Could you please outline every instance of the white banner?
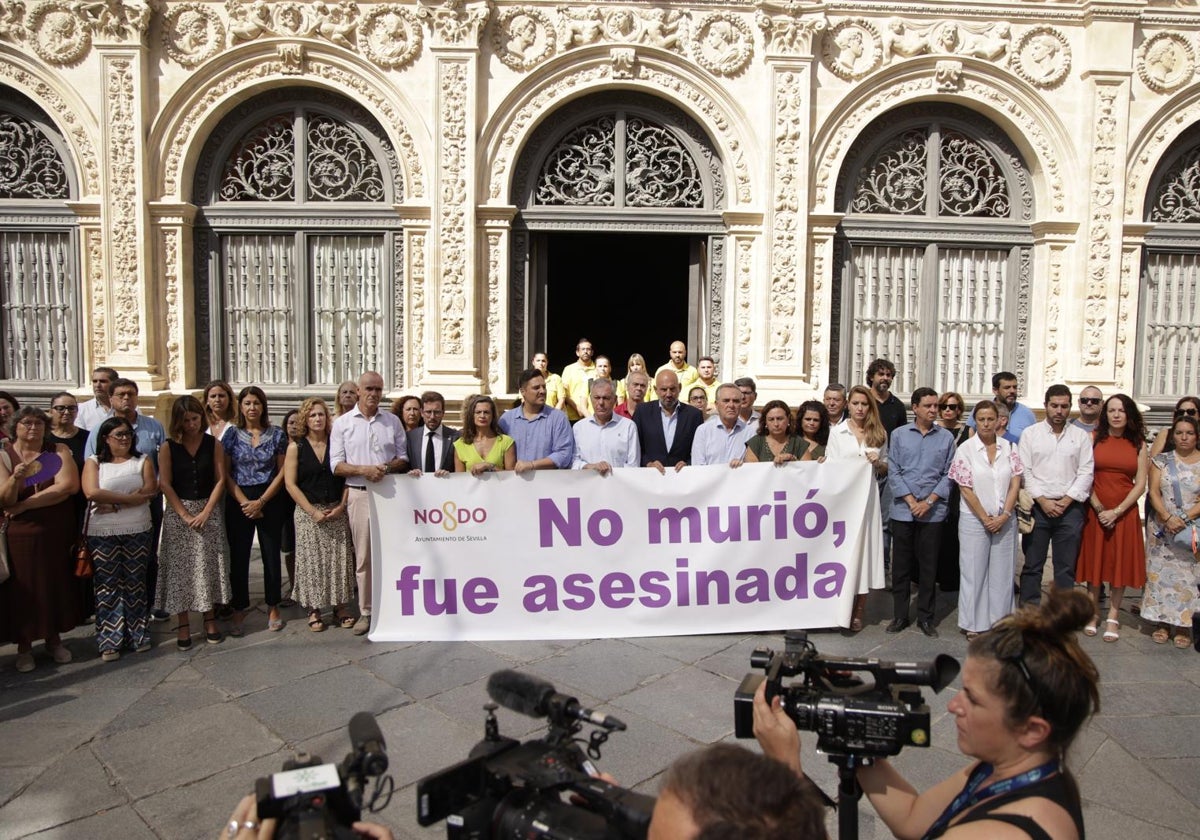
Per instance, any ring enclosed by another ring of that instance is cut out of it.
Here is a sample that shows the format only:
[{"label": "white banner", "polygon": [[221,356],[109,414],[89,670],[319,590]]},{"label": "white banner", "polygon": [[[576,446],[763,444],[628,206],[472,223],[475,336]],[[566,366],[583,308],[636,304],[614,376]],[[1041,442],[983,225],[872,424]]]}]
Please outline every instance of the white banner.
[{"label": "white banner", "polygon": [[372,516],[374,641],[546,639],[650,636],[849,626],[854,594],[884,586],[878,489],[868,462],[854,459],[833,462],[689,467],[662,475],[652,469],[621,469],[605,477],[590,471],[497,472],[476,476],[391,476],[369,486]]}]

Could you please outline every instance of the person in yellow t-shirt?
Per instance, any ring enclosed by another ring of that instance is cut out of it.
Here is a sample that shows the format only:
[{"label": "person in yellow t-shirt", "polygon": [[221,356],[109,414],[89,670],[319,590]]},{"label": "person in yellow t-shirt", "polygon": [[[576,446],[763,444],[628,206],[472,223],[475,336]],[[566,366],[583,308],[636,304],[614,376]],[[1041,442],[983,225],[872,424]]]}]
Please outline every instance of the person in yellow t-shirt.
[{"label": "person in yellow t-shirt", "polygon": [[550,373],[548,369],[548,355],[541,350],[533,354],[531,361],[531,367],[541,371],[545,380],[547,395],[546,404],[561,410],[565,393],[561,378],[558,374]]},{"label": "person in yellow t-shirt", "polygon": [[[625,402],[629,399],[628,384],[629,376],[636,372],[645,373],[648,382],[649,374],[647,364],[643,356],[637,352],[629,357],[627,364],[626,377],[617,382],[617,389],[618,405]],[[637,402],[657,399],[652,381],[646,391]]]},{"label": "person in yellow t-shirt", "polygon": [[596,377],[596,367],[593,361],[593,345],[588,338],[580,338],[576,345],[577,361],[566,366],[561,376],[565,397],[562,410],[566,412],[569,421],[573,423],[582,418],[586,413],[590,380]]},{"label": "person in yellow t-shirt", "polygon": [[698,370],[686,361],[687,350],[686,345],[683,341],[675,341],[669,346],[670,360],[656,370],[655,377],[663,371],[670,371],[676,374],[680,383],[680,393],[686,394],[688,390],[696,381],[699,377]]},{"label": "person in yellow t-shirt", "polygon": [[691,387],[701,387],[705,390],[708,405],[716,405],[716,392],[720,384],[716,371],[715,360],[710,356],[703,356],[698,359],[697,366],[698,379]]}]

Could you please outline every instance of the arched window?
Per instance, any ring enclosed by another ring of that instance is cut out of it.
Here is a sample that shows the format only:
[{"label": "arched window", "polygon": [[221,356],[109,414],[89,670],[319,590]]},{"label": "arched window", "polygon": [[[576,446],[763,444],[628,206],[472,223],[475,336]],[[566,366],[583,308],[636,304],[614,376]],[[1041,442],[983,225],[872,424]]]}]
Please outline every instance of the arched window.
[{"label": "arched window", "polygon": [[1024,381],[1031,257],[1032,193],[1023,159],[1000,130],[966,109],[945,104],[907,108],[877,118],[858,138],[838,179],[839,206],[845,213],[837,241],[834,340],[830,377],[841,381],[862,382],[871,360],[881,356],[898,367],[894,390],[903,396],[921,384],[976,395],[991,394],[990,377],[999,370],[1012,370]]},{"label": "arched window", "polygon": [[1138,358],[1135,386],[1137,394],[1151,402],[1173,403],[1178,397],[1196,393],[1200,370],[1200,200],[1200,126],[1194,126],[1168,149],[1148,187],[1145,219],[1156,226],[1147,234],[1140,299]]},{"label": "arched window", "polygon": [[253,100],[228,117],[208,141],[196,177],[195,192],[203,213],[197,229],[197,296],[200,381],[217,375],[232,382],[301,391],[311,386],[327,387],[371,369],[401,381],[403,360],[399,303],[403,287],[400,224],[391,206],[404,200],[398,162],[378,123],[361,108],[339,97],[302,90],[283,90]]},{"label": "arched window", "polygon": [[68,202],[77,197],[77,187],[63,140],[42,110],[16,91],[0,88],[0,345],[0,380],[57,387],[81,384],[80,297],[77,226]]}]

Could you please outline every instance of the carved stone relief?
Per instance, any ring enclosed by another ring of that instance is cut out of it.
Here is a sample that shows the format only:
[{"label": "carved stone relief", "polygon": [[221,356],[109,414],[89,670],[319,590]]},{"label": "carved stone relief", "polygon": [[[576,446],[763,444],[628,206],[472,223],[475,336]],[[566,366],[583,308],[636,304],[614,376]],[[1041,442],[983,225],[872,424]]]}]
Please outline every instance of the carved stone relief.
[{"label": "carved stone relief", "polygon": [[225,40],[225,29],[220,17],[212,7],[196,2],[188,2],[171,8],[164,19],[163,34],[163,44],[168,56],[186,68],[193,68],[217,54],[223,47]]},{"label": "carved stone relief", "polygon": [[717,76],[735,76],[747,67],[753,53],[753,41],[749,27],[742,18],[731,14],[718,12],[707,15],[698,22],[692,44],[692,57],[705,69]]},{"label": "carved stone relief", "polygon": [[445,46],[476,47],[490,14],[490,2],[466,2],[466,0],[442,0],[438,2],[424,1],[417,11],[417,16],[428,21],[436,43]]},{"label": "carved stone relief", "polygon": [[[1153,197],[1143,195],[1145,182],[1151,175],[1169,146],[1178,136],[1180,131],[1200,119],[1200,102],[1195,101],[1166,116],[1156,125],[1146,141],[1136,150],[1129,150],[1132,163],[1125,191],[1125,213],[1127,217],[1138,217],[1137,206],[1144,198],[1148,203],[1153,201]],[[1145,216],[1151,212],[1148,206],[1141,215]]]},{"label": "carved stone relief", "polygon": [[1138,49],[1136,57],[1137,75],[1147,87],[1158,93],[1166,93],[1176,90],[1191,80],[1195,72],[1195,51],[1189,40],[1177,32],[1160,32],[1146,39]]},{"label": "carved stone relief", "polygon": [[428,279],[426,247],[427,234],[423,231],[414,231],[410,236],[410,266],[409,270],[411,298],[411,339],[410,344],[412,359],[413,384],[422,382],[426,374],[425,349],[425,325],[428,315],[425,295]]},{"label": "carved stone relief", "polygon": [[613,47],[610,51],[610,57],[612,64],[612,76],[616,79],[630,79],[634,77],[636,70],[636,49],[632,47]]},{"label": "carved stone relief", "polygon": [[736,243],[735,320],[737,326],[735,353],[738,369],[745,370],[750,369],[750,347],[754,332],[752,325],[752,295],[754,270],[753,261],[753,239],[738,236]]},{"label": "carved stone relief", "polygon": [[884,61],[929,54],[936,55],[959,55],[991,61],[997,61],[1006,55],[1011,45],[1011,27],[1006,22],[972,23],[941,21],[928,24],[917,24],[898,18],[891,18],[882,37]]},{"label": "carved stone relief", "polygon": [[1117,167],[1117,102],[1120,91],[1114,85],[1101,85],[1096,89],[1091,177],[1091,207],[1088,231],[1088,257],[1085,289],[1083,365],[1100,366],[1105,360],[1104,334],[1109,310],[1109,290],[1112,267],[1112,238],[1115,171]]},{"label": "carved stone relief", "polygon": [[682,50],[682,41],[686,34],[687,13],[672,9],[618,8],[604,11],[594,5],[582,8],[558,7],[558,51],[594,44],[604,40],[628,44],[644,44],[678,52]]},{"label": "carved stone relief", "polygon": [[28,40],[36,54],[48,63],[59,66],[74,64],[86,56],[95,40],[110,43],[138,43],[146,32],[151,16],[151,7],[143,0],[41,0],[26,15],[24,2],[0,3],[0,38],[15,41]]},{"label": "carved stone relief", "polygon": [[371,61],[386,69],[399,69],[412,63],[420,53],[423,39],[422,28],[411,11],[396,4],[388,4],[374,9],[363,18],[359,28],[359,40],[365,55]]},{"label": "carved stone relief", "polygon": [[405,387],[405,367],[407,342],[406,333],[408,326],[406,316],[405,291],[407,286],[404,269],[405,264],[404,253],[405,244],[401,235],[395,235],[392,240],[393,246],[392,263],[396,276],[393,285],[393,306],[392,381],[397,389]]},{"label": "carved stone relief", "polygon": [[514,70],[527,71],[554,54],[557,43],[556,31],[548,17],[541,10],[531,7],[515,7],[504,11],[497,17],[493,33],[493,48],[500,61]]},{"label": "carved stone relief", "polygon": [[504,288],[504,281],[502,269],[502,247],[503,237],[501,231],[488,231],[487,238],[487,317],[486,321],[487,339],[487,368],[486,379],[490,393],[501,393],[504,389],[504,383],[500,381],[502,349],[507,344],[508,334],[501,320],[503,305],[502,296]]},{"label": "carved stone relief", "polygon": [[181,363],[181,340],[186,333],[183,326],[182,299],[180,292],[181,276],[179,240],[180,232],[175,228],[166,228],[161,231],[161,246],[164,264],[163,271],[164,294],[167,312],[167,338],[166,351],[168,380],[174,386],[184,385]]},{"label": "carved stone relief", "polygon": [[138,299],[139,285],[138,186],[139,180],[135,163],[140,131],[135,119],[133,67],[129,59],[121,58],[105,62],[105,122],[107,126],[106,191],[111,257],[111,271],[112,299],[115,307],[113,348],[120,352],[135,352],[141,348],[141,311]]},{"label": "carved stone relief", "polygon": [[934,77],[937,90],[944,93],[958,92],[961,86],[963,65],[961,61],[951,60],[938,60],[935,65]]},{"label": "carved stone relief", "polygon": [[760,9],[756,15],[756,24],[763,33],[765,49],[768,55],[795,57],[811,55],[813,37],[827,28],[827,22],[823,17],[813,16],[801,16],[796,8],[781,14],[772,14]]},{"label": "carved stone relief", "polygon": [[86,232],[86,261],[87,281],[90,292],[90,306],[89,317],[91,340],[92,365],[103,363],[108,358],[108,344],[107,315],[108,309],[106,272],[104,265],[104,243],[102,231],[98,228],[89,228]]},{"label": "carved stone relief", "polygon": [[64,0],[51,0],[34,9],[29,18],[32,47],[39,57],[51,64],[64,65],[73,63],[83,58],[91,49],[91,30],[81,18],[73,12],[70,4]]},{"label": "carved stone relief", "polygon": [[787,362],[795,359],[797,293],[800,271],[798,259],[800,228],[800,177],[806,162],[802,104],[804,97],[801,88],[803,73],[787,70],[776,74],[774,84],[774,184],[771,249],[770,316],[770,360],[777,362]]},{"label": "carved stone relief", "polygon": [[1046,352],[1045,350],[1044,381],[1051,383],[1060,381],[1059,367],[1060,347],[1059,323],[1060,319],[1060,303],[1063,291],[1063,267],[1064,257],[1063,248],[1052,244],[1050,254],[1045,322],[1046,326],[1045,336]]},{"label": "carved stone relief", "polygon": [[440,183],[440,231],[441,257],[438,307],[440,315],[439,353],[449,355],[463,355],[466,347],[466,314],[468,295],[466,204],[468,196],[465,169],[468,153],[468,129],[466,123],[468,88],[468,72],[465,62],[457,60],[439,61]]},{"label": "carved stone relief", "polygon": [[1047,26],[1038,26],[1025,31],[1018,40],[1010,56],[1011,66],[1018,75],[1036,87],[1043,89],[1053,89],[1065,79],[1071,68],[1071,49],[1066,37],[1057,29]]},{"label": "carved stone relief", "polygon": [[228,13],[230,39],[233,44],[263,37],[322,38],[344,47],[353,48],[353,40],[357,27],[358,9],[356,4],[347,0],[336,3],[318,2],[314,3],[285,2],[268,6],[265,0],[226,0],[225,6]]},{"label": "carved stone relief", "polygon": [[834,25],[823,38],[821,57],[824,66],[840,78],[853,81],[862,78],[881,66],[883,53],[879,32],[871,22],[863,19],[842,20]]}]

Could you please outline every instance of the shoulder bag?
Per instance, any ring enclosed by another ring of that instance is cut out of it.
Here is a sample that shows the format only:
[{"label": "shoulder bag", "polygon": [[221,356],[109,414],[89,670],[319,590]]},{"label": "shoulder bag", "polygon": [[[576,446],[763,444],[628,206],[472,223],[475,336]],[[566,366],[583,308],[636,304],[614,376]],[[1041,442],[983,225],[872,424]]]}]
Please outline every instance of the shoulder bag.
[{"label": "shoulder bag", "polygon": [[1182,501],[1181,487],[1177,470],[1177,463],[1174,453],[1170,453],[1167,463],[1172,485],[1177,514],[1185,523],[1185,527],[1172,536],[1172,541],[1177,545],[1185,548],[1196,558],[1200,546],[1200,534],[1193,520],[1186,518],[1186,510]]},{"label": "shoulder bag", "polygon": [[72,555],[75,559],[75,569],[74,573],[76,577],[85,579],[93,577],[94,571],[92,559],[92,554],[87,541],[87,534],[92,508],[89,502],[87,509],[81,533],[73,546]]}]

